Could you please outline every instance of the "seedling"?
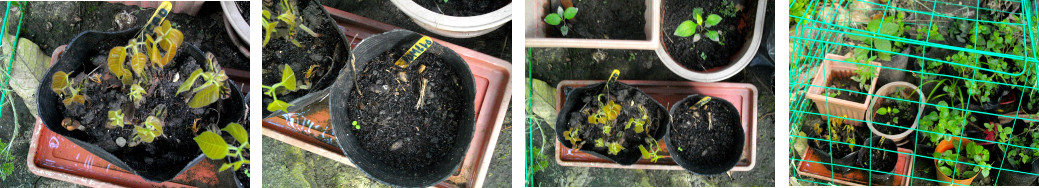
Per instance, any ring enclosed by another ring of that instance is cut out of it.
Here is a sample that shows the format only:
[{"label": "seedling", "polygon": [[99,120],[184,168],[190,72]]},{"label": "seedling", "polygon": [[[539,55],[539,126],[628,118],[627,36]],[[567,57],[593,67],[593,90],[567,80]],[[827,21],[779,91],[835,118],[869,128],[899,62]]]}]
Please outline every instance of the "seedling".
[{"label": "seedling", "polygon": [[140,86],[140,84],[135,84],[131,86],[130,92],[128,95],[135,105],[135,106],[139,106],[141,102],[144,97],[142,96],[146,94],[146,92],[143,87]]},{"label": "seedling", "polygon": [[633,118],[629,118],[628,122],[625,127],[625,130],[631,128],[633,124],[634,126],[634,131],[637,133],[641,133],[645,131],[645,125],[648,120],[648,115],[644,107],[641,104],[637,106],[639,110],[642,115],[637,119]]},{"label": "seedling", "polygon": [[[232,162],[222,164],[218,171],[223,171],[233,167],[235,171],[239,170],[242,165],[251,163],[245,155],[250,146],[249,142],[248,131],[241,125],[237,123],[231,123],[220,130],[228,133],[239,145],[235,145],[224,140],[219,134],[209,130],[205,131],[192,139],[194,140],[207,158],[215,160],[221,160],[230,157],[235,160]],[[244,173],[247,177],[250,176],[247,168]]]},{"label": "seedling", "polygon": [[[201,108],[213,103],[218,99],[222,98],[229,88],[223,84],[229,78],[219,66],[212,53],[207,53],[206,56],[208,71],[203,72],[202,68],[194,70],[192,73],[178,89],[176,95],[190,90],[189,93],[193,94],[189,100],[188,105],[193,108]],[[192,89],[195,83],[201,77],[203,84]]]},{"label": "seedling", "polygon": [[285,88],[281,91],[297,91],[295,76],[293,71],[289,65],[283,65],[282,77],[281,82],[275,84],[271,86],[262,86],[265,90],[264,95],[268,95],[274,99],[274,101],[267,105],[267,111],[274,112],[280,110],[284,112],[288,112],[287,108],[292,105],[284,101],[279,100],[277,96],[279,92],[278,88]]},{"label": "seedling", "polygon": [[616,155],[620,153],[619,152],[625,149],[623,146],[618,143],[620,142],[610,142],[608,145],[608,154],[612,155]]},{"label": "seedling", "polygon": [[[294,37],[297,33],[297,29],[301,30],[313,37],[320,37],[320,35],[316,33],[301,23],[300,24],[301,18],[297,16],[298,12],[297,8],[291,4],[286,0],[282,0],[281,14],[276,17],[278,19],[272,19],[272,14],[267,10],[262,10],[262,24],[265,31],[265,37],[262,45],[265,46],[273,36],[280,36],[289,41],[299,48],[303,46]],[[279,23],[285,23],[285,27],[279,28]]]},{"label": "seedling", "polygon": [[882,107],[877,110],[877,114],[882,115],[886,115],[890,114],[891,115],[895,115],[900,112],[897,108],[887,107]]},{"label": "seedling", "polygon": [[[875,69],[872,67],[867,65],[861,64],[856,64],[857,69],[852,72],[856,73],[849,78],[859,83],[859,87],[864,91],[868,90],[871,83],[870,83],[875,77],[875,73],[874,75]],[[868,62],[872,62],[874,57],[870,57]]]},{"label": "seedling", "polygon": [[701,34],[697,31],[702,31],[707,38],[713,41],[717,42],[721,45],[725,45],[724,44],[720,37],[721,33],[716,30],[709,30],[707,29],[716,25],[722,21],[722,17],[716,14],[708,14],[705,21],[702,15],[704,10],[701,8],[696,8],[693,12],[694,20],[685,20],[679,25],[674,33],[674,35],[681,37],[687,37],[694,36],[694,39],[699,39]]},{"label": "seedling", "polygon": [[360,126],[357,121],[352,121],[352,125],[356,128],[355,129],[359,130],[360,128]]},{"label": "seedling", "polygon": [[647,136],[646,140],[647,144],[651,147],[647,150],[642,144],[638,146],[643,158],[648,160],[649,158],[650,162],[655,162],[659,159],[664,157],[658,154],[661,150],[661,148],[659,147],[657,142],[652,138],[648,138]]},{"label": "seedling", "polygon": [[579,136],[579,128],[575,126],[566,131],[564,131],[564,139],[570,141],[573,146],[577,147],[581,146],[577,144],[577,143],[582,140]]},{"label": "seedling", "polygon": [[[85,104],[85,96],[80,94],[81,88],[82,87],[81,82],[73,83],[71,81],[68,77],[67,73],[63,71],[57,71],[52,77],[52,84],[51,88],[55,93],[64,98],[63,103],[66,107],[71,105],[72,103]],[[76,85],[75,87],[72,85]]]},{"label": "seedling", "polygon": [[568,33],[569,29],[568,25],[573,23],[567,23],[572,22],[578,11],[578,7],[569,7],[564,10],[562,6],[557,7],[557,12],[549,14],[543,19],[547,24],[555,26],[560,26],[561,35],[566,36]]},{"label": "seedling", "polygon": [[128,123],[124,121],[124,115],[121,110],[112,111],[108,111],[109,123],[109,128],[113,128],[117,127],[121,128]]},{"label": "seedling", "polygon": [[135,127],[135,133],[134,140],[149,143],[153,142],[155,139],[163,134],[163,129],[164,123],[159,120],[156,116],[148,116],[143,124]]}]

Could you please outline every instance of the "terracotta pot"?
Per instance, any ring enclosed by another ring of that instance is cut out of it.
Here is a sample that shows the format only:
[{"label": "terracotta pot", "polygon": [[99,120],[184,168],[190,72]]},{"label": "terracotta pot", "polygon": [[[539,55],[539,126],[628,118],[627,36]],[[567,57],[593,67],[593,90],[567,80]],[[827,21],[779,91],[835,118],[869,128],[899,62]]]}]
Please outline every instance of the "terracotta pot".
[{"label": "terracotta pot", "polygon": [[621,40],[599,39],[559,38],[546,38],[545,29],[556,29],[542,21],[545,14],[542,7],[549,7],[550,0],[527,0],[525,8],[525,47],[551,47],[574,48],[618,49],[628,49],[651,50],[658,48],[660,41],[660,20],[661,0],[645,0],[646,8],[644,15],[646,20],[644,30],[646,34],[646,40]]},{"label": "terracotta pot", "polygon": [[[851,76],[857,68],[855,64],[842,62],[838,62],[846,59],[850,57],[827,54],[823,64],[818,67],[813,76],[813,80],[805,96],[812,100],[820,113],[826,114],[837,117],[845,117],[849,118],[843,122],[857,126],[861,126],[869,103],[872,99],[874,88],[878,79],[873,79],[868,89],[869,90],[864,101],[851,101],[829,97],[823,94],[824,90],[829,80],[836,76]],[[875,74],[879,74],[881,65],[873,61],[872,65],[875,66]],[[837,118],[830,118],[831,120]]]},{"label": "terracotta pot", "polygon": [[431,32],[441,35],[454,38],[470,38],[479,36],[495,30],[511,20],[512,16],[512,3],[494,11],[480,15],[464,17],[452,16],[442,14],[434,12],[423,7],[411,0],[390,0],[398,9],[413,19],[411,20],[421,27]]},{"label": "terracotta pot", "polygon": [[886,96],[896,91],[900,87],[909,88],[916,92],[919,97],[919,103],[918,112],[915,119],[913,120],[913,124],[906,130],[901,133],[892,135],[883,133],[875,128],[873,123],[874,109],[879,108],[878,104],[883,102],[888,99],[877,97],[873,97],[867,110],[866,114],[868,114],[866,123],[873,134],[885,137],[890,139],[899,145],[904,145],[906,142],[905,138],[909,136],[918,125],[919,120],[922,116],[925,106],[926,100],[922,91],[920,90],[914,85],[907,82],[898,81],[896,82],[892,82],[883,86],[874,93],[880,96]]},{"label": "terracotta pot", "polygon": [[[970,178],[961,180],[955,179],[948,176],[937,170],[936,169],[937,178],[939,181],[939,185],[943,186],[947,186],[952,185],[948,182],[956,183],[956,186],[966,185],[970,185],[973,180],[978,176],[976,174]],[[942,140],[935,149],[935,152],[938,153],[955,148],[955,143],[950,140]],[[971,143],[972,141],[966,139],[954,138],[952,139],[960,140],[962,144]],[[938,168],[937,161],[939,160],[934,160],[935,167]]]},{"label": "terracotta pot", "polygon": [[[727,66],[719,67],[703,71],[696,71],[688,69],[673,59],[667,51],[663,40],[659,40],[656,48],[654,49],[657,55],[666,67],[676,74],[686,79],[701,82],[715,82],[727,79],[742,71],[751,61],[758,50],[761,44],[765,14],[767,4],[767,0],[757,0],[757,10],[747,10],[745,14],[753,14],[748,17],[754,17],[754,22],[751,26],[753,31],[745,36],[746,40],[739,51],[733,54],[732,62]],[[667,12],[661,12],[661,16],[655,21],[658,27],[662,27],[663,15]],[[666,33],[662,33],[663,29],[658,28],[655,32],[657,37],[663,38]],[[747,3],[753,3],[751,0]]]}]

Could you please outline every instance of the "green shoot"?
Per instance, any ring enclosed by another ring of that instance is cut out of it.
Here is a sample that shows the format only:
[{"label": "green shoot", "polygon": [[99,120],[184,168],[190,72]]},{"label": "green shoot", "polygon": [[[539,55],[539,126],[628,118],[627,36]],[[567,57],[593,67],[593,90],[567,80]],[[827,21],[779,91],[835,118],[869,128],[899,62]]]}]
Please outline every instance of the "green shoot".
[{"label": "green shoot", "polygon": [[119,127],[121,128],[128,123],[124,121],[124,116],[120,109],[116,111],[108,111],[109,123],[109,128]]},{"label": "green shoot", "polygon": [[[218,171],[223,171],[233,167],[235,171],[239,170],[243,164],[248,164],[250,163],[249,159],[245,157],[247,151],[249,147],[249,142],[248,131],[241,125],[237,123],[230,123],[221,130],[230,134],[239,145],[234,145],[224,140],[219,134],[212,131],[206,131],[193,138],[194,140],[207,158],[215,160],[220,160],[229,157],[235,158],[234,162],[226,163],[222,164]],[[244,173],[249,176],[247,169]]]},{"label": "green shoot", "polygon": [[561,35],[565,36],[568,34],[569,28],[568,24],[564,21],[568,20],[572,22],[578,11],[578,7],[571,7],[564,10],[562,7],[557,7],[557,12],[546,15],[543,21],[550,25],[556,26],[560,26]]},{"label": "green shoot", "polygon": [[[188,103],[189,106],[193,108],[201,108],[213,103],[223,96],[229,88],[224,85],[228,77],[214,58],[213,54],[207,52],[206,56],[207,64],[209,71],[203,72],[202,69],[196,69],[185,81],[178,89],[176,93],[178,95],[181,93],[189,91],[193,94]],[[203,83],[203,84],[197,87],[193,87],[195,83],[200,77]]]},{"label": "green shoot", "polygon": [[296,84],[296,80],[293,71],[289,65],[283,65],[282,77],[281,82],[275,84],[271,86],[261,86],[266,90],[263,94],[271,97],[275,100],[269,104],[268,103],[267,110],[273,112],[280,110],[284,112],[288,112],[287,108],[293,105],[283,101],[279,100],[277,97],[279,93],[279,88],[284,88],[283,92],[284,91],[289,91],[289,92],[297,90]]},{"label": "green shoot", "polygon": [[698,29],[702,30],[704,35],[709,39],[713,41],[717,42],[721,45],[725,45],[723,41],[721,41],[720,34],[717,30],[708,30],[706,29],[716,25],[724,19],[722,17],[716,14],[711,14],[707,15],[706,20],[703,17],[703,8],[697,8],[693,10],[694,20],[686,20],[681,23],[676,29],[674,35],[681,37],[688,37],[698,35],[698,36],[693,38],[699,38],[699,33],[697,33]]}]

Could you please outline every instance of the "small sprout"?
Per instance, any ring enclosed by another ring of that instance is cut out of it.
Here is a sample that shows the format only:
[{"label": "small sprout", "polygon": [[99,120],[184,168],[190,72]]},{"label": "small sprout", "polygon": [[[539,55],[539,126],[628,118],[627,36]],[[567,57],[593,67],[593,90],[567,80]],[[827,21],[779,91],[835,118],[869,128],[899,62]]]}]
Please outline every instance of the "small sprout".
[{"label": "small sprout", "polygon": [[290,66],[286,64],[287,65],[283,65],[281,82],[275,84],[271,86],[262,86],[265,90],[264,95],[270,96],[275,100],[269,104],[268,103],[267,110],[273,112],[280,110],[284,112],[288,112],[287,108],[293,105],[277,99],[279,88],[283,88],[287,91],[297,91],[296,80],[293,71]]},{"label": "small sprout", "polygon": [[354,129],[358,129],[359,131],[360,127],[360,126],[357,121],[352,121],[352,125],[356,128]]},{"label": "small sprout", "polygon": [[571,7],[564,10],[559,6],[556,13],[549,14],[543,19],[547,24],[555,26],[560,26],[561,33],[564,37],[568,34],[569,28],[563,20],[568,20],[572,21],[576,15],[578,11],[578,7]]},{"label": "small sprout", "polygon": [[[265,46],[273,36],[280,36],[292,43],[298,47],[303,47],[294,37],[297,33],[297,29],[305,32],[312,37],[320,37],[321,35],[313,31],[301,23],[301,17],[297,16],[298,12],[297,8],[291,4],[286,0],[282,0],[282,5],[281,14],[274,18],[268,10],[262,10],[262,24],[265,32],[263,46]],[[278,28],[279,23],[285,23],[285,28]]]},{"label": "small sprout", "polygon": [[658,158],[659,159],[664,157],[658,154],[661,150],[661,149],[657,144],[654,139],[651,138],[647,138],[647,142],[650,146],[649,150],[646,149],[645,146],[641,145],[638,146],[641,153],[642,154],[642,158],[651,160],[649,161],[651,162],[657,162]]},{"label": "small sprout", "polygon": [[128,95],[135,105],[140,105],[141,102],[144,97],[142,96],[146,94],[146,92],[143,87],[139,84],[135,84],[131,86],[130,92]]},{"label": "small sprout", "polygon": [[624,147],[617,142],[610,142],[608,145],[608,154],[612,155],[616,155],[620,153],[619,152],[625,149]]},{"label": "small sprout", "polygon": [[698,8],[693,11],[694,19],[684,21],[680,23],[673,34],[680,37],[688,37],[693,36],[698,33],[698,29],[704,31],[706,36],[713,41],[717,42],[722,45],[724,45],[720,39],[720,33],[715,30],[707,30],[707,28],[711,28],[721,22],[723,19],[722,17],[716,14],[708,14],[706,20],[704,20],[703,15],[703,8]]},{"label": "small sprout", "polygon": [[163,129],[164,123],[160,121],[157,117],[153,116],[148,116],[142,126],[135,126],[135,130],[136,134],[134,137],[135,140],[140,141],[147,143],[150,143],[154,141],[154,139],[162,135],[163,133]]},{"label": "small sprout", "polygon": [[900,112],[897,108],[887,107],[882,107],[877,110],[877,114],[882,115],[887,115],[889,114],[894,115]]},{"label": "small sprout", "polygon": [[124,117],[123,113],[122,114],[121,110],[114,111],[108,111],[109,123],[109,127],[111,128],[118,127],[122,128],[126,123],[125,121],[124,123]]},{"label": "small sprout", "polygon": [[605,147],[605,144],[602,138],[599,138],[595,140],[595,147]]},{"label": "small sprout", "polygon": [[680,151],[683,151],[682,147],[678,147],[679,152]]},{"label": "small sprout", "polygon": [[241,125],[237,123],[231,123],[220,130],[229,133],[239,145],[233,145],[233,143],[228,143],[219,135],[211,131],[206,131],[193,138],[206,157],[215,160],[220,160],[229,157],[235,158],[234,162],[222,164],[218,171],[223,171],[233,167],[233,169],[237,171],[244,164],[250,164],[249,159],[244,157],[246,150],[250,147],[249,142],[248,131]]},{"label": "small sprout", "polygon": [[609,125],[607,125],[603,127],[603,134],[610,135],[611,126]]},{"label": "small sprout", "polygon": [[571,144],[571,145],[575,145],[578,143],[577,142],[581,141],[581,138],[579,138],[579,128],[575,127],[571,127],[569,130],[565,131],[564,132],[564,138],[572,143]]},{"label": "small sprout", "polygon": [[697,106],[702,108],[705,105],[712,99],[710,96],[706,96],[704,97],[696,103],[694,104]]}]

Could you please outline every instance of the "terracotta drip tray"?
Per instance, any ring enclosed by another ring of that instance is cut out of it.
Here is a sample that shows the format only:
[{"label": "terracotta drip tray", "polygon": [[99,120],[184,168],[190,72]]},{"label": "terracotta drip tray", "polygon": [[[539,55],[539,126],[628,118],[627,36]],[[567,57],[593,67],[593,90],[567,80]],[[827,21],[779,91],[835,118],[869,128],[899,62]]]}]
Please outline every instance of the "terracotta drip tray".
[{"label": "terracotta drip tray", "polygon": [[[890,182],[876,181],[871,181],[869,172],[857,169],[853,169],[847,173],[835,173],[825,167],[827,162],[822,162],[824,161],[814,154],[815,151],[811,149],[806,149],[806,153],[802,155],[802,160],[797,163],[797,174],[814,178],[824,181],[831,180],[835,183],[854,186],[865,186],[869,185],[876,186],[907,186],[911,180],[909,173],[913,168],[913,157],[904,153],[913,153],[913,151],[905,148],[898,148],[898,159],[893,173],[898,175],[883,174],[891,176]],[[877,177],[877,174],[872,175]],[[874,176],[872,179],[877,179]]]},{"label": "terracotta drip tray", "polygon": [[[756,156],[757,90],[753,85],[741,83],[707,83],[676,81],[652,81],[620,80],[624,83],[640,89],[651,97],[669,109],[676,102],[692,94],[701,94],[724,99],[732,103],[737,109],[740,115],[745,137],[745,145],[741,159],[731,171],[750,171],[755,167]],[[556,139],[556,162],[562,166],[596,167],[603,168],[621,168],[667,170],[684,170],[673,161],[666,149],[667,147],[662,139],[658,144],[662,147],[664,158],[660,159],[655,163],[645,159],[641,159],[633,165],[625,166],[592,155],[581,151],[565,147]],[[565,93],[573,89],[603,82],[605,80],[565,80],[558,83],[556,95],[557,111],[566,101]]]},{"label": "terracotta drip tray", "polygon": [[[482,181],[486,173],[511,96],[511,86],[510,82],[511,70],[509,62],[499,59],[456,45],[437,39],[433,40],[456,51],[468,64],[474,76],[476,87],[475,109],[477,114],[474,135],[465,158],[459,170],[444,182],[439,183],[435,187],[473,187],[482,185]],[[327,101],[320,101],[305,112],[295,112],[264,119],[262,133],[269,137],[348,165],[354,166],[336,145],[336,140],[331,131],[330,116],[327,106]],[[369,36],[399,28],[325,6],[325,8],[337,23],[345,35],[347,40],[354,46]]]},{"label": "terracotta drip tray", "polygon": [[150,182],[136,175],[112,165],[108,162],[92,154],[58,134],[51,131],[44,126],[38,117],[32,132],[34,136],[31,141],[27,161],[28,167],[31,172],[37,175],[87,186],[96,187],[235,187],[232,171],[228,170],[223,172],[218,171],[219,164],[211,160],[205,160],[193,166],[170,181],[160,183]]}]

